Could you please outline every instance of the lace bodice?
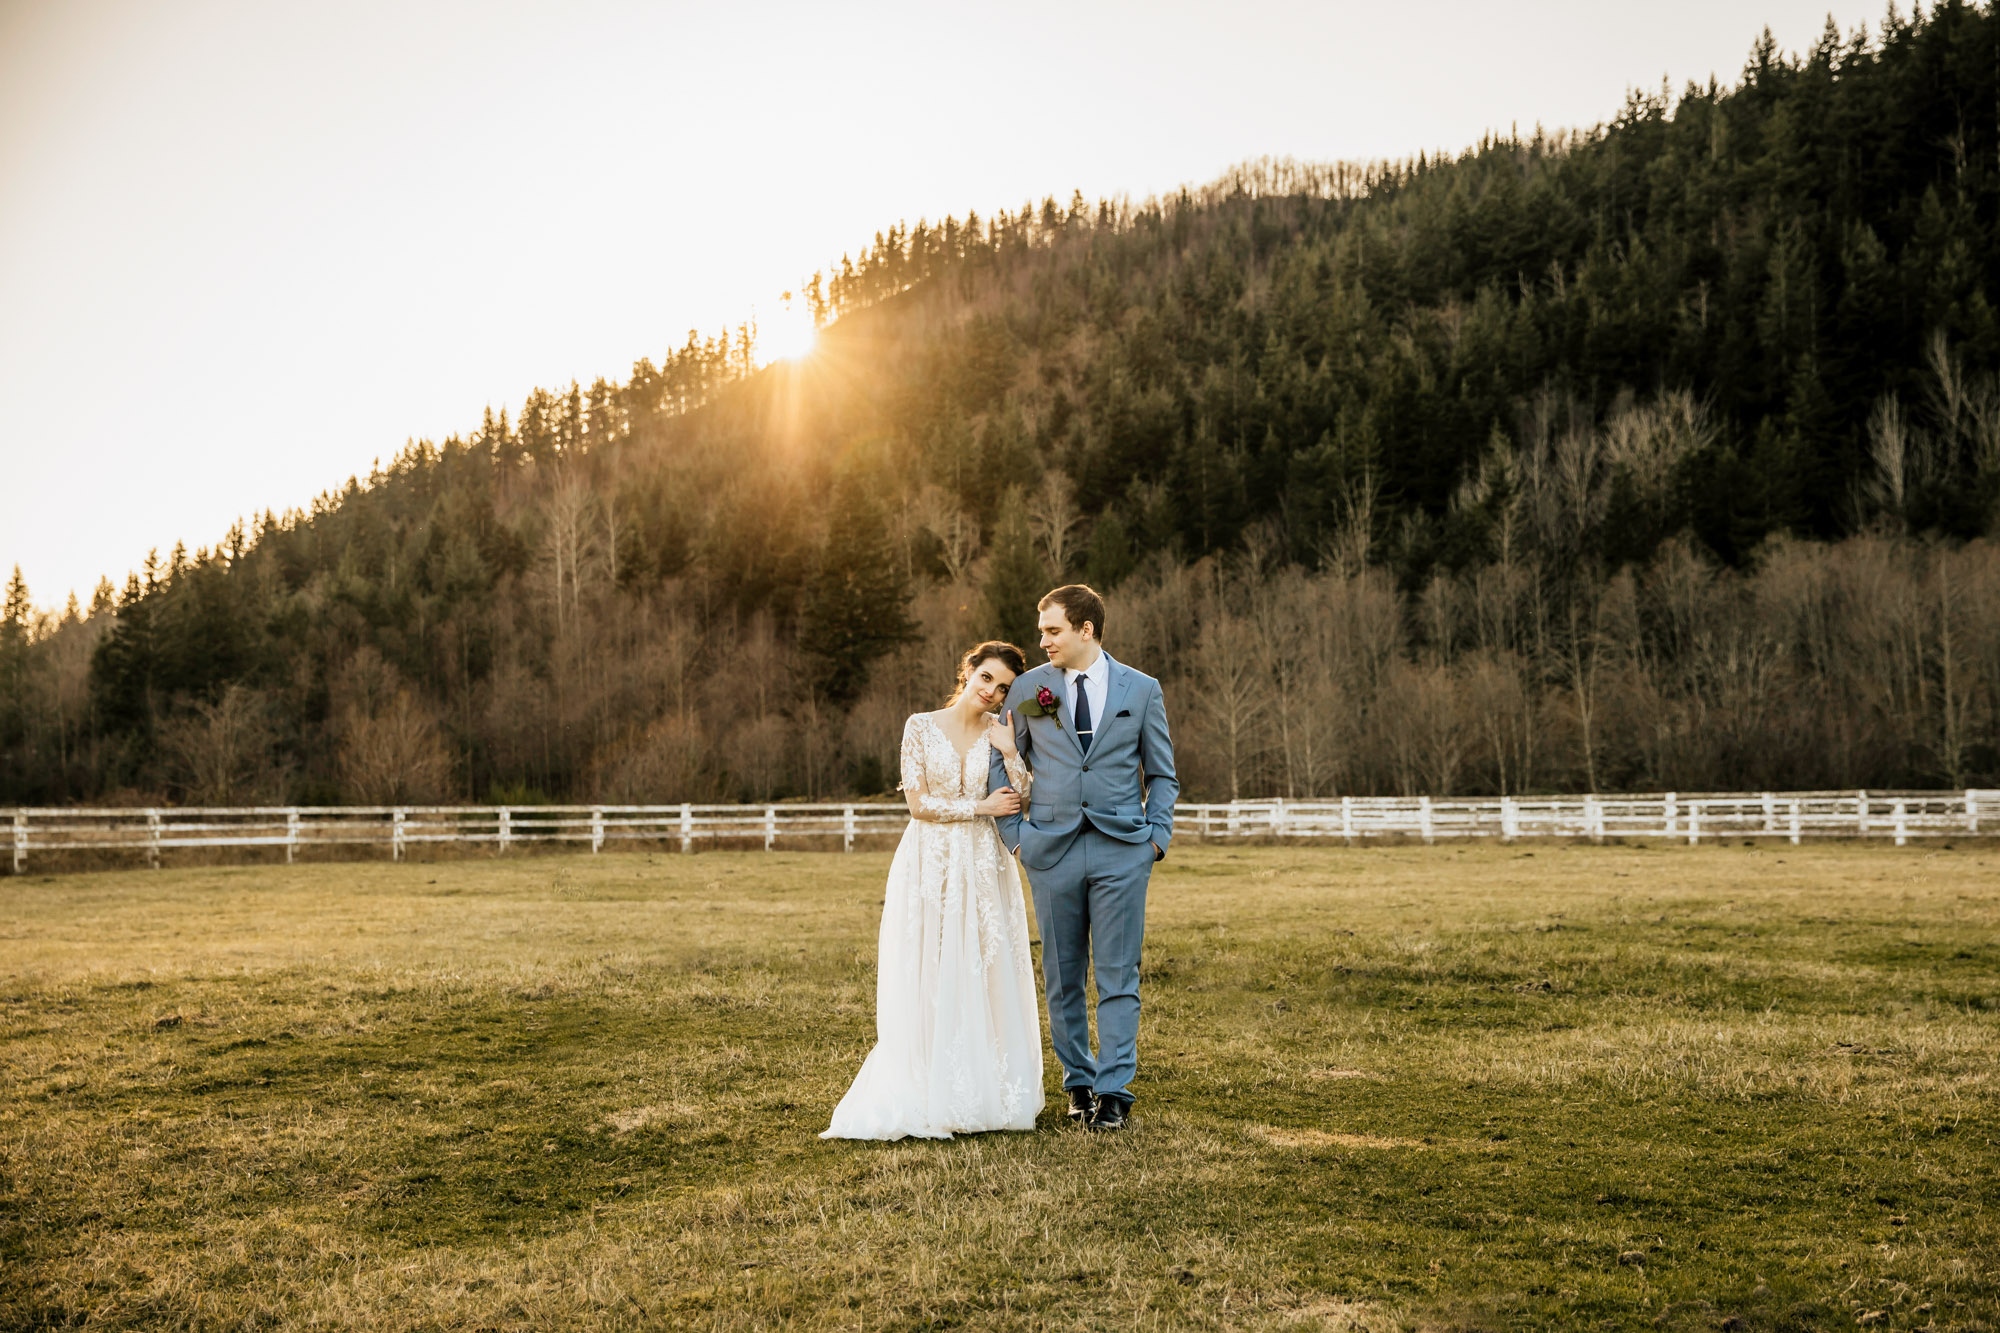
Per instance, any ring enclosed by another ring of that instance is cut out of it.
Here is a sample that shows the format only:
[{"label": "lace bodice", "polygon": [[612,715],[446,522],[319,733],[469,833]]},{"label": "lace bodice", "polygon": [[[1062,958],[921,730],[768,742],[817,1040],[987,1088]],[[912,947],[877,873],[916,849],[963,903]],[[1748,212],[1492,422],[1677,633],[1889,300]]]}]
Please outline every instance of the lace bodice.
[{"label": "lace bodice", "polygon": [[[975,805],[987,795],[991,745],[982,731],[961,759],[954,744],[933,715],[919,712],[907,720],[901,747],[901,787],[909,796],[913,817],[934,822],[955,822],[973,819]],[[1032,778],[1024,763],[1017,758],[1004,761],[1012,788],[1026,802]]]}]

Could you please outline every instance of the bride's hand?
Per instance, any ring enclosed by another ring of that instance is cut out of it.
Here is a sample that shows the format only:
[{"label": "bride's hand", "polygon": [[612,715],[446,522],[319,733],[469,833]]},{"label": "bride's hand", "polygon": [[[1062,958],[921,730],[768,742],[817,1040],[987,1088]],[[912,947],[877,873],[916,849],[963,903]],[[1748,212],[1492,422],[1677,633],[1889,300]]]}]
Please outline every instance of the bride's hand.
[{"label": "bride's hand", "polygon": [[1004,787],[989,794],[975,805],[974,811],[976,815],[992,817],[1009,816],[1019,813],[1021,806],[1020,796],[1012,789]]},{"label": "bride's hand", "polygon": [[1019,760],[1019,754],[1015,736],[1011,710],[1007,710],[1001,718],[996,719],[990,723],[986,733],[989,743],[1008,760]]}]

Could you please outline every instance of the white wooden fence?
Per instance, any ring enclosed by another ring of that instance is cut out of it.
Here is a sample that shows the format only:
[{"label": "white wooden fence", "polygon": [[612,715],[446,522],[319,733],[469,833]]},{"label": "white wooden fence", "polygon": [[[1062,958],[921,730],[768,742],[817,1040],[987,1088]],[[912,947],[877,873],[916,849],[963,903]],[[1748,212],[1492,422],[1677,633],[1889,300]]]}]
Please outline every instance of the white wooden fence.
[{"label": "white wooden fence", "polygon": [[[165,849],[282,847],[288,862],[303,848],[385,849],[398,861],[412,847],[428,844],[489,844],[502,853],[519,843],[588,843],[593,853],[618,842],[658,842],[690,853],[699,844],[777,847],[781,840],[853,850],[858,837],[900,834],[909,817],[902,803],[610,806],[174,808],[0,808],[0,831],[11,827],[12,871],[23,874],[31,856],[62,852],[130,853],[157,867]],[[1824,792],[1547,796],[1458,799],[1347,797],[1325,800],[1182,804],[1176,808],[1177,835],[1210,838],[1422,839],[1497,838],[1666,839],[1691,843],[1726,837],[1892,838],[1899,847],[1912,838],[2000,836],[2000,789],[1942,792]]]},{"label": "white wooden fence", "polygon": [[1208,837],[1338,838],[1350,842],[1373,837],[1415,837],[1425,842],[1463,838],[1664,839],[1692,843],[1725,837],[1774,837],[1797,843],[1806,838],[1892,838],[1899,847],[1913,837],[2000,836],[2000,790],[1967,789],[1961,791],[1685,793],[1435,799],[1428,797],[1347,797],[1330,800],[1247,802],[1177,807],[1177,828]]}]

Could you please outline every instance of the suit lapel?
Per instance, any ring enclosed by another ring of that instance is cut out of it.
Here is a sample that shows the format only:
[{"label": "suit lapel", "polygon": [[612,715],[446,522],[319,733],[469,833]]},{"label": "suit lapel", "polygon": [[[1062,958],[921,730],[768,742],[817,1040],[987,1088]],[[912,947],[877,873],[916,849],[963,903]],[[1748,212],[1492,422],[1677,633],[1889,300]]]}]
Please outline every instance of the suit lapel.
[{"label": "suit lapel", "polygon": [[1106,693],[1107,701],[1104,711],[1104,720],[1093,722],[1099,738],[1124,706],[1133,673],[1106,654],[1109,670]]}]

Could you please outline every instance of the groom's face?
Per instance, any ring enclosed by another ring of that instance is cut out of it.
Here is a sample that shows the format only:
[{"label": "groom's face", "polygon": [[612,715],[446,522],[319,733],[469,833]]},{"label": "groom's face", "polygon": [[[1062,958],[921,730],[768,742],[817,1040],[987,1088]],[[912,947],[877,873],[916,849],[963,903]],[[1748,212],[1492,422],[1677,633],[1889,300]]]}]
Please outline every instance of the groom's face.
[{"label": "groom's face", "polygon": [[1040,646],[1054,666],[1060,669],[1085,669],[1094,657],[1097,646],[1093,626],[1088,620],[1081,628],[1071,626],[1064,608],[1059,604],[1052,604],[1039,612]]}]

